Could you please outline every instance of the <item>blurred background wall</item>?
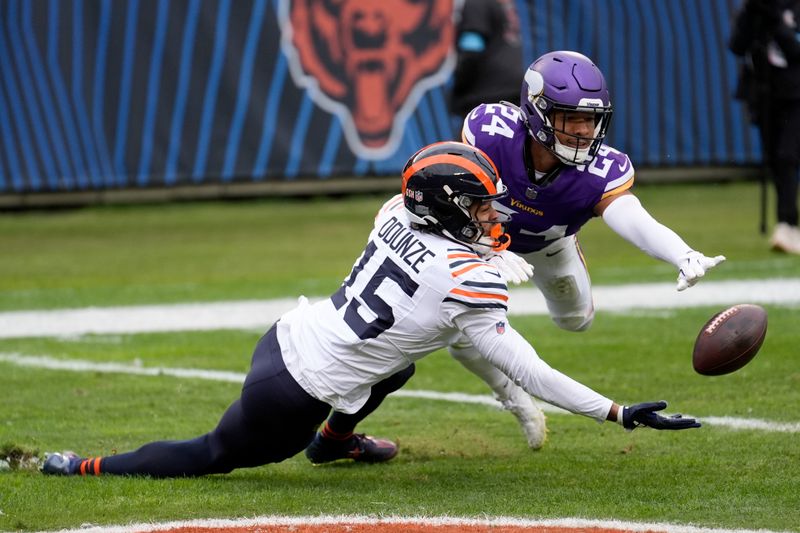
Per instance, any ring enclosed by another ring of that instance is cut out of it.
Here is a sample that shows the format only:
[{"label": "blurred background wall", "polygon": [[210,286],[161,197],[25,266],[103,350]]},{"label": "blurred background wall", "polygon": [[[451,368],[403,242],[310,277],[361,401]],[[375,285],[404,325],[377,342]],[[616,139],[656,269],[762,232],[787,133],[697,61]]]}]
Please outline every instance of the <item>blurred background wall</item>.
[{"label": "blurred background wall", "polygon": [[[449,115],[446,104],[453,67],[453,17],[459,1],[455,0],[0,0],[0,206],[43,203],[104,201],[121,191],[190,197],[297,192],[337,192],[396,187],[396,177],[408,157],[421,146],[438,140],[458,138],[461,118]],[[606,76],[615,110],[608,142],[630,155],[642,179],[725,179],[760,161],[760,146],[740,104],[732,98],[737,64],[725,46],[737,0],[516,0],[524,46],[522,70],[538,55],[554,49],[576,49],[594,59]]]}]

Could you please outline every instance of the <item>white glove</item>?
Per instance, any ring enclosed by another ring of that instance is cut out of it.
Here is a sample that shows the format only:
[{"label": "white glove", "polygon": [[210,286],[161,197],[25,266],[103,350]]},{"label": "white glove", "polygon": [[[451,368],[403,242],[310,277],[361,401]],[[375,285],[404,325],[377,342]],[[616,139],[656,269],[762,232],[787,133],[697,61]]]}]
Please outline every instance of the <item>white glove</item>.
[{"label": "white glove", "polygon": [[516,284],[520,284],[529,280],[533,276],[534,268],[525,259],[507,250],[497,252],[493,252],[487,257],[487,261],[496,267],[505,279],[507,283]]},{"label": "white glove", "polygon": [[707,271],[724,261],[726,258],[721,255],[712,258],[704,256],[701,252],[691,251],[686,254],[678,258],[677,264],[679,271],[677,282],[677,291],[682,291],[696,284],[700,278],[704,276]]}]

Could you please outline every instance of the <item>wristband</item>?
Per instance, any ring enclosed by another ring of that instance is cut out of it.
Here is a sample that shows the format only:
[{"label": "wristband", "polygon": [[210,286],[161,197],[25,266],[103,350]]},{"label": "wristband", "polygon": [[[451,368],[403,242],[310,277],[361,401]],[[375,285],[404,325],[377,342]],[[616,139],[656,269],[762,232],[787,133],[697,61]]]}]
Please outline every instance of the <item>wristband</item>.
[{"label": "wristband", "polygon": [[624,427],[624,413],[625,407],[624,405],[620,405],[617,412],[617,417],[616,422]]}]

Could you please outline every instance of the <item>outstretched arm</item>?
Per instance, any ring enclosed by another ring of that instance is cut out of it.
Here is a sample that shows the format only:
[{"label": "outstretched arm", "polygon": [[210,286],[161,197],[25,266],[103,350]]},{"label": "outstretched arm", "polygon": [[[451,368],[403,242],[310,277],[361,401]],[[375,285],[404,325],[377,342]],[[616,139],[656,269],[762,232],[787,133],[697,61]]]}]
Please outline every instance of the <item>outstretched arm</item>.
[{"label": "outstretched arm", "polygon": [[[666,402],[659,402],[636,404],[628,407],[622,406],[588,387],[553,368],[540,358],[533,347],[512,327],[506,324],[506,313],[470,310],[455,318],[456,326],[466,334],[482,356],[530,394],[545,401],[574,413],[593,418],[599,421],[608,420],[617,422],[628,430],[643,425],[658,429],[685,429],[701,426],[695,420],[677,415],[670,417],[659,415],[655,412],[666,408]],[[501,330],[495,326],[500,323],[504,324]]]},{"label": "outstretched arm", "polygon": [[707,257],[701,253],[692,249],[685,241],[672,230],[655,220],[643,207],[637,197],[629,193],[624,193],[606,201],[599,211],[606,223],[618,234],[650,255],[674,265],[679,270],[677,290],[681,291],[694,285],[709,270],[725,260],[724,256]]}]

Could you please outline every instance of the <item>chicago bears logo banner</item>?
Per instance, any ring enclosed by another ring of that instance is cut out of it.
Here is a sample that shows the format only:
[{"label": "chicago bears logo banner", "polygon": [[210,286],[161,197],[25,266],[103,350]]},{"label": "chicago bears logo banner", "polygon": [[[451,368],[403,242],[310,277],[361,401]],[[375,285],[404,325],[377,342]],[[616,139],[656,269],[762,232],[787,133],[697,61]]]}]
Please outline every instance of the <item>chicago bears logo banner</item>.
[{"label": "chicago bears logo banner", "polygon": [[395,152],[402,138],[405,123],[426,90],[446,82],[453,70],[453,0],[280,0],[279,13],[283,52],[289,60],[291,75],[297,85],[304,88],[319,107],[339,118],[349,147],[358,157],[374,160],[386,158]]},{"label": "chicago bears logo banner", "polygon": [[[461,118],[450,114],[446,102],[455,63],[454,22],[461,0],[322,0],[62,1],[0,0],[0,208],[105,201],[105,197],[71,193],[230,184],[235,187],[208,188],[187,194],[271,194],[273,182],[328,180],[368,176],[384,176],[393,184],[407,157],[426,144],[459,136]],[[604,71],[618,118],[609,131],[609,144],[627,152],[645,179],[649,167],[721,166],[732,176],[745,176],[761,159],[761,145],[742,105],[731,97],[737,64],[726,46],[728,26],[717,22],[732,19],[734,2],[664,2],[660,0],[503,0],[503,5],[518,11],[525,66],[539,55],[554,48],[578,50],[592,58]],[[619,29],[639,27],[641,20],[654,20],[653,32],[626,32]],[[572,17],[590,3],[596,16]],[[702,179],[706,172],[674,174]],[[712,100],[694,98],[693,94],[718,95]],[[663,77],[678,68],[680,76]]]}]

